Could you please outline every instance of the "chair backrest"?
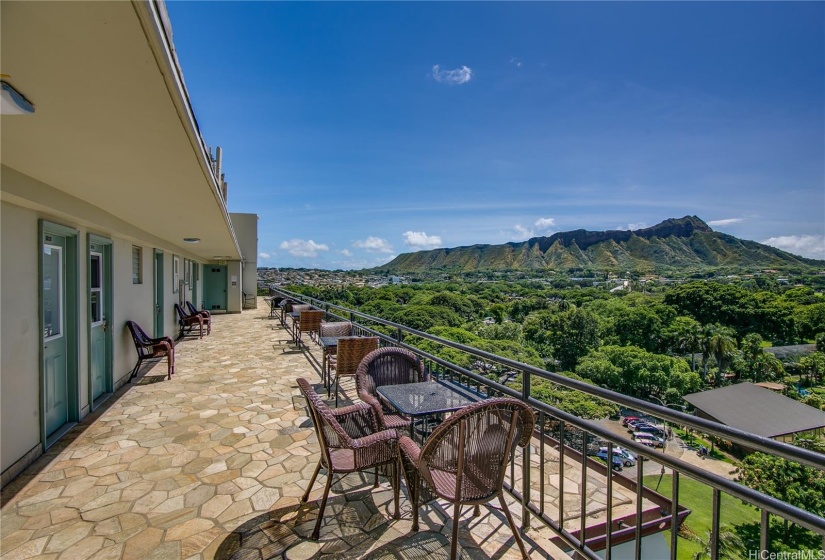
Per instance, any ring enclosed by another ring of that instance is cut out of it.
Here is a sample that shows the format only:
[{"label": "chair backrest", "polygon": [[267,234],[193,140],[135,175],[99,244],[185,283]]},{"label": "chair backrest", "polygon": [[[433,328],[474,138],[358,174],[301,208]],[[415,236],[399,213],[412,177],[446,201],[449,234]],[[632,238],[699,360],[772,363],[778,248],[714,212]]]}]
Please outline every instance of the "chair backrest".
[{"label": "chair backrest", "polygon": [[338,376],[343,376],[347,375],[352,376],[356,374],[358,366],[363,358],[372,351],[377,349],[379,341],[378,337],[355,337],[351,336],[338,338],[336,351],[337,357],[336,371]]},{"label": "chair backrest", "polygon": [[388,385],[395,385],[420,382],[429,380],[425,374],[423,364],[419,357],[411,351],[395,347],[386,347],[372,351],[361,360],[356,373],[356,385],[358,394],[366,393],[375,396],[377,387]]},{"label": "chair backrest", "polygon": [[320,329],[322,318],[323,320],[324,311],[320,310],[303,310],[300,315],[299,328],[300,332],[315,332]]},{"label": "chair backrest", "polygon": [[489,500],[498,493],[502,486],[507,464],[514,451],[514,442],[523,447],[529,443],[535,423],[535,416],[531,408],[522,402],[509,398],[494,398],[469,405],[455,413],[434,430],[423,446],[420,457],[420,472],[432,489],[442,497],[461,502]]},{"label": "chair backrest", "polygon": [[179,320],[183,320],[189,316],[182,308],[178,303],[175,303],[174,306],[177,314],[179,318]]},{"label": "chair backrest", "polygon": [[190,315],[193,314],[199,314],[200,312],[194,305],[191,301],[186,301],[185,304],[188,310]]},{"label": "chair backrest", "polygon": [[328,322],[320,324],[319,336],[324,337],[336,337],[351,336],[352,332],[352,323],[348,321],[341,321],[337,322]]},{"label": "chair backrest", "polygon": [[127,321],[126,324],[132,336],[134,344],[140,355],[143,346],[151,345],[152,341],[139,325],[133,321]]},{"label": "chair backrest", "polygon": [[298,378],[297,383],[306,401],[320,447],[322,456],[322,464],[328,467],[331,465],[330,456],[330,449],[346,447],[351,447],[351,438],[337,421],[329,408],[306,379]]},{"label": "chair backrest", "polygon": [[300,312],[312,309],[312,305],[306,304],[293,304],[291,310],[293,312]]}]

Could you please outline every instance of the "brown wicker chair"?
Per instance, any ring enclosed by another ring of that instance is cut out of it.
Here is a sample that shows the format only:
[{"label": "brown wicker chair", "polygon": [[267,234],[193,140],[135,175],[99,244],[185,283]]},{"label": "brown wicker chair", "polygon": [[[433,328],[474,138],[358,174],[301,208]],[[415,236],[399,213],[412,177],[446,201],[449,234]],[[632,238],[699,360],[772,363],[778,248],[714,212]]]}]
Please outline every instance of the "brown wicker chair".
[{"label": "brown wicker chair", "polygon": [[313,333],[317,332],[320,328],[322,320],[325,312],[321,310],[302,310],[296,325],[296,343],[299,347],[305,345],[302,336],[303,333],[309,333],[311,338]]},{"label": "brown wicker chair", "polygon": [[[319,338],[324,337],[343,337],[352,335],[353,326],[351,322],[347,321],[340,321],[336,322],[322,322],[319,328]],[[331,376],[328,364],[328,357],[336,354],[337,346],[331,346],[329,347],[323,346],[322,368],[325,388],[329,386]]]},{"label": "brown wicker chair", "polygon": [[336,355],[328,357],[328,365],[330,369],[335,371],[335,404],[338,405],[338,397],[339,381],[341,377],[348,376],[355,376],[358,366],[363,358],[372,351],[377,349],[379,340],[378,337],[351,337],[339,337],[336,353]]},{"label": "brown wicker chair", "polygon": [[429,376],[425,374],[423,364],[417,355],[408,350],[395,347],[384,347],[369,353],[360,363],[356,372],[356,385],[359,398],[371,406],[375,412],[380,429],[394,428],[399,429],[409,428],[411,420],[399,414],[388,404],[382,401],[376,391],[378,387],[389,385],[395,385],[420,382],[429,380]]},{"label": "brown wicker chair", "polygon": [[421,448],[407,436],[399,438],[402,460],[413,505],[413,530],[418,531],[418,504],[420,492],[420,481],[424,481],[437,496],[454,504],[451,559],[456,559],[458,529],[461,505],[482,505],[497,496],[523,557],[529,558],[503,495],[503,482],[507,465],[514,452],[514,442],[523,448],[530,442],[536,416],[526,404],[511,398],[494,398],[469,405],[451,416],[436,428]]},{"label": "brown wicker chair", "polygon": [[126,324],[131,334],[138,356],[138,360],[130,375],[129,381],[136,376],[143,361],[154,359],[161,359],[165,357],[167,360],[167,379],[171,379],[171,375],[174,373],[175,365],[175,341],[170,337],[150,338],[136,322],[127,320]]},{"label": "brown wicker chair", "polygon": [[306,503],[321,467],[327,470],[327,478],[319,509],[318,516],[311,538],[316,541],[319,536],[323,515],[334,474],[345,474],[375,468],[386,464],[391,470],[391,482],[394,492],[394,519],[399,517],[399,499],[400,483],[398,459],[398,433],[394,430],[375,431],[375,419],[371,409],[367,404],[361,403],[337,409],[330,409],[313,389],[307,380],[300,378],[296,380],[307,402],[309,411],[321,450],[320,460],[311,478],[301,501]]},{"label": "brown wicker chair", "polygon": [[183,338],[186,334],[190,334],[196,324],[199,328],[199,338],[203,337],[204,318],[199,314],[189,314],[184,311],[180,305],[176,303],[174,306],[178,317],[178,321],[180,329],[178,339]]}]

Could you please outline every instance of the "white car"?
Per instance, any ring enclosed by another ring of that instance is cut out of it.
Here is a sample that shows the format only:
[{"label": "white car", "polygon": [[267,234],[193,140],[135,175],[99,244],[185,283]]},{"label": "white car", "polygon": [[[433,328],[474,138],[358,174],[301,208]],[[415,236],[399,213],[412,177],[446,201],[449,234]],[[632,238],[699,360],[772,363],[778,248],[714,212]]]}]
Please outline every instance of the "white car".
[{"label": "white car", "polygon": [[[637,459],[635,455],[629,451],[621,447],[613,447],[613,456],[621,460],[625,467],[631,467],[635,465]],[[600,447],[599,452],[602,455],[606,457],[607,453],[607,447]]]},{"label": "white car", "polygon": [[664,439],[645,432],[637,432],[633,434],[634,441],[652,447],[664,447]]}]

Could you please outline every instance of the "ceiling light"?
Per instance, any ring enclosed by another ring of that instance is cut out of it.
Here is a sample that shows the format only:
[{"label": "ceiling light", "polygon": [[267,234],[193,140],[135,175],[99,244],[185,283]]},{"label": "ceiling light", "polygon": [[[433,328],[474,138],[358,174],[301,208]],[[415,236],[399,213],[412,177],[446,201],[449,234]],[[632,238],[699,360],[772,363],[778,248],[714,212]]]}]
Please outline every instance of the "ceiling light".
[{"label": "ceiling light", "polygon": [[0,114],[7,115],[11,115],[30,114],[35,112],[34,106],[21,94],[5,81],[0,80],[0,86],[2,89],[0,92]]},{"label": "ceiling light", "polygon": [[183,238],[183,241],[187,243],[197,243],[201,241],[201,239],[196,237],[185,237],[187,238]]}]

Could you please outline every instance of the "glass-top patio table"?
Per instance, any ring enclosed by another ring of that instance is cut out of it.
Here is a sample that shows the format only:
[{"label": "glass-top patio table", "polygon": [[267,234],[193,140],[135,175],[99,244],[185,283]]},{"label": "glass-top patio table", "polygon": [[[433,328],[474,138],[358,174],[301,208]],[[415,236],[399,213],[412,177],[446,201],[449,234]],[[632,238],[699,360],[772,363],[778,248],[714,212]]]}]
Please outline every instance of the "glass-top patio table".
[{"label": "glass-top patio table", "polygon": [[[376,388],[377,393],[401,413],[413,418],[430,416],[455,411],[480,399],[451,384],[440,381],[426,381],[415,383],[381,386]],[[410,435],[413,436],[413,422],[410,427]]]}]

